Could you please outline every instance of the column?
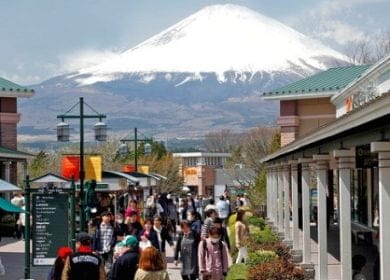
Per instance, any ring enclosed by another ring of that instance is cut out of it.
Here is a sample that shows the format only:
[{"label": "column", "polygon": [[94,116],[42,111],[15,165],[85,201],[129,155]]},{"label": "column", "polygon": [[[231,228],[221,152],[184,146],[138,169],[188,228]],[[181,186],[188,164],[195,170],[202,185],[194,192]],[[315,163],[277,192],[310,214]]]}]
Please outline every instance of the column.
[{"label": "column", "polygon": [[371,145],[371,152],[378,153],[378,157],[379,177],[379,223],[380,221],[379,230],[380,241],[379,243],[380,265],[380,279],[388,279],[390,272],[390,265],[388,265],[390,258],[390,220],[387,216],[390,212],[390,142],[372,142]]},{"label": "column", "polygon": [[355,155],[355,150],[346,150],[335,150],[333,154],[337,161],[339,173],[339,219],[340,241],[340,251],[341,273],[341,279],[352,279],[352,261],[351,263],[352,256],[351,233],[351,197],[350,193],[351,181],[351,171],[354,167]]},{"label": "column", "polygon": [[6,161],[8,162],[3,162],[3,163],[5,167],[5,181],[10,182],[11,177],[10,174],[10,170],[11,162]]},{"label": "column", "polygon": [[312,156],[316,164],[317,178],[318,204],[318,266],[319,270],[318,279],[328,279],[328,261],[327,238],[327,193],[328,185],[327,187],[328,167],[329,155],[319,154]]},{"label": "column", "polygon": [[278,203],[277,199],[278,193],[277,179],[277,175],[275,167],[272,167],[271,170],[271,180],[272,184],[271,195],[271,204],[272,214],[274,226],[277,226],[278,224],[278,215],[277,211],[278,207]]},{"label": "column", "polygon": [[297,162],[301,163],[302,172],[302,230],[303,236],[302,240],[303,258],[303,264],[311,264],[311,248],[310,225],[310,167],[309,165],[312,161],[312,159],[302,158]]},{"label": "column", "polygon": [[283,168],[283,179],[284,199],[284,234],[285,232],[284,238],[286,240],[291,240],[290,231],[290,177],[290,165],[284,163]]},{"label": "column", "polygon": [[271,177],[271,168],[269,167],[267,167],[266,184],[266,211],[268,220],[271,221],[273,220],[272,216],[271,203],[271,190],[272,186]]},{"label": "column", "polygon": [[278,232],[280,233],[284,233],[284,231],[283,206],[284,201],[283,198],[283,170],[281,166],[280,165],[277,169],[277,175],[278,195]]},{"label": "column", "polygon": [[291,194],[292,200],[292,232],[293,248],[297,250],[298,248],[299,250],[299,230],[298,225],[299,221],[298,204],[298,162],[295,160],[288,162],[291,166],[291,188],[292,196]]}]

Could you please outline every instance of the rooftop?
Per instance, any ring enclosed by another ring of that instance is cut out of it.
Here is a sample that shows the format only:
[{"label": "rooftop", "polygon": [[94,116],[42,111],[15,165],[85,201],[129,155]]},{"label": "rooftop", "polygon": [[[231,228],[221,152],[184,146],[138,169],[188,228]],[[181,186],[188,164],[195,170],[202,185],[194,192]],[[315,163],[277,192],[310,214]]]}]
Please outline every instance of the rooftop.
[{"label": "rooftop", "polygon": [[19,159],[25,159],[33,157],[33,155],[28,153],[19,151],[0,146],[0,158],[4,158]]},{"label": "rooftop", "polygon": [[14,97],[12,96],[19,97],[31,97],[35,90],[24,87],[10,81],[0,77],[0,96],[4,95]]},{"label": "rooftop", "polygon": [[290,98],[298,99],[316,97],[329,97],[347,86],[354,80],[360,77],[371,65],[359,65],[355,66],[348,66],[332,68],[313,75],[307,78],[295,82],[269,92],[262,93],[265,99],[292,99]]},{"label": "rooftop", "polygon": [[231,157],[231,154],[229,153],[208,152],[187,152],[185,153],[173,153],[173,157],[185,158],[186,157],[221,157],[226,158]]}]

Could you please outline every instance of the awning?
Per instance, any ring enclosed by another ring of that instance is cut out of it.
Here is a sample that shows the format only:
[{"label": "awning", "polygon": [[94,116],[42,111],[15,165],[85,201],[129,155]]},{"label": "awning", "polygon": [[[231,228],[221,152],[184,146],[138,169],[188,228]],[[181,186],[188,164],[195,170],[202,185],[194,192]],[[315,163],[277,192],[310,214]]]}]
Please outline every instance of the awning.
[{"label": "awning", "polygon": [[63,177],[53,173],[48,173],[44,175],[30,180],[30,183],[68,183],[71,181]]},{"label": "awning", "polygon": [[20,213],[25,211],[23,209],[19,207],[14,205],[8,201],[0,197],[0,208],[5,211],[8,212],[13,212]]},{"label": "awning", "polygon": [[6,181],[0,179],[0,192],[16,192],[21,191],[21,189],[14,185]]}]

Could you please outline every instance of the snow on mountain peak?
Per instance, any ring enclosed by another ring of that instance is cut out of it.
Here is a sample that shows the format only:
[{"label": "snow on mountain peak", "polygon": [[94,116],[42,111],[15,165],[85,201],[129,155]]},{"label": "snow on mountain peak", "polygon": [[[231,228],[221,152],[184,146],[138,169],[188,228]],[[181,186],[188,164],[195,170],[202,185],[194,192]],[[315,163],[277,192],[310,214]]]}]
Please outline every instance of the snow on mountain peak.
[{"label": "snow on mountain peak", "polygon": [[78,79],[81,84],[91,84],[96,82],[113,80],[127,73],[152,72],[185,72],[198,74],[202,72],[214,72],[221,78],[226,71],[242,72],[273,71],[291,71],[297,69],[310,72],[314,69],[324,69],[330,66],[323,64],[323,58],[346,61],[345,56],[277,21],[245,7],[231,4],[208,6],[138,45],[101,64],[80,70],[78,74],[88,74]]}]

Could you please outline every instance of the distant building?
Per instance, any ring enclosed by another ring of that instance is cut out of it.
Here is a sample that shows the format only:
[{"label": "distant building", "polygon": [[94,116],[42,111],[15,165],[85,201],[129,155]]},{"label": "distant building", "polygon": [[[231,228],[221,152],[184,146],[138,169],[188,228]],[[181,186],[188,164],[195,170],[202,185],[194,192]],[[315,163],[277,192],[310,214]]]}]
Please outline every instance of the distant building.
[{"label": "distant building", "polygon": [[0,178],[8,182],[15,184],[17,183],[17,163],[21,162],[25,164],[25,168],[27,168],[26,161],[31,155],[21,152],[17,150],[17,126],[21,116],[17,109],[17,98],[26,98],[30,97],[34,94],[34,90],[23,87],[0,77]]},{"label": "distant building", "polygon": [[180,159],[180,164],[179,171],[184,180],[184,185],[188,187],[191,191],[193,193],[206,196],[213,195],[214,191],[214,186],[216,183],[216,169],[222,168],[225,166],[227,159],[232,156],[228,153],[217,153],[195,152],[191,152],[187,153],[174,153],[173,157]]},{"label": "distant building", "polygon": [[331,101],[331,97],[347,86],[352,81],[358,77],[371,66],[369,65],[360,65],[358,66],[351,66],[332,68],[302,80],[293,83],[264,94],[264,99],[273,100],[280,100],[280,115],[277,122],[281,129],[281,147],[335,120],[336,116],[336,110],[335,106]]}]

